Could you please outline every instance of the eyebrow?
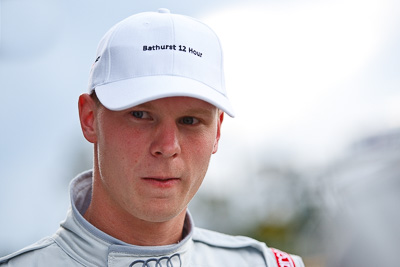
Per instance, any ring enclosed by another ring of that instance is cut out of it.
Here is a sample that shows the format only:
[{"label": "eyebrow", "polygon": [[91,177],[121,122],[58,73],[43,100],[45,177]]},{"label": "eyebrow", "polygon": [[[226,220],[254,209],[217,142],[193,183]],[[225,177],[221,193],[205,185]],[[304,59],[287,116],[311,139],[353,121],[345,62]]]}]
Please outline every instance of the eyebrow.
[{"label": "eyebrow", "polygon": [[[218,109],[216,107],[212,109],[203,108],[199,107],[200,108],[189,108],[183,111],[189,115],[191,114],[207,116],[213,116],[214,111],[215,112],[217,113]],[[146,102],[133,107],[132,107],[133,109],[138,108],[142,109],[147,109],[151,110],[155,108],[153,104],[149,102]]]},{"label": "eyebrow", "polygon": [[[193,114],[207,116],[213,116],[214,112],[214,108],[213,110],[201,108],[191,108],[193,109],[189,109],[185,111],[188,114]],[[216,108],[215,111],[217,110]]]},{"label": "eyebrow", "polygon": [[132,109],[136,108],[140,108],[151,109],[153,108],[153,105],[151,103],[147,102],[140,104],[132,107]]}]

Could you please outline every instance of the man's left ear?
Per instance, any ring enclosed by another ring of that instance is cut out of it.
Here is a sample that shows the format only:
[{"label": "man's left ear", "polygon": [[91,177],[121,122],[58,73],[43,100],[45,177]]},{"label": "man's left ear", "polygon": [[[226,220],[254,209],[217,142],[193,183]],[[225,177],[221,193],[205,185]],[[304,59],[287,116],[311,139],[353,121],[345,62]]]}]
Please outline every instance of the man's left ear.
[{"label": "man's left ear", "polygon": [[220,110],[217,112],[219,112],[217,124],[217,132],[212,153],[214,154],[216,153],[218,149],[218,145],[221,133],[221,127],[224,117],[224,112]]}]

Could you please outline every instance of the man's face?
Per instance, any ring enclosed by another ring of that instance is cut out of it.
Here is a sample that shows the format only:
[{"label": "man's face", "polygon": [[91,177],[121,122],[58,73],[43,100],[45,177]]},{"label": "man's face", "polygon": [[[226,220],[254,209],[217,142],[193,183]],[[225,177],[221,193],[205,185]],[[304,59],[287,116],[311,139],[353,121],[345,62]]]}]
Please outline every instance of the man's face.
[{"label": "man's face", "polygon": [[184,210],[200,186],[206,173],[211,155],[216,152],[218,143],[223,115],[215,106],[198,99],[186,97],[171,97],[151,101],[129,109],[117,112],[108,110],[102,106],[98,106],[94,113],[94,128],[95,136],[92,141],[95,145],[95,174],[100,191],[105,202],[109,207],[124,216],[129,215],[142,220],[154,222],[160,222],[172,219]]}]

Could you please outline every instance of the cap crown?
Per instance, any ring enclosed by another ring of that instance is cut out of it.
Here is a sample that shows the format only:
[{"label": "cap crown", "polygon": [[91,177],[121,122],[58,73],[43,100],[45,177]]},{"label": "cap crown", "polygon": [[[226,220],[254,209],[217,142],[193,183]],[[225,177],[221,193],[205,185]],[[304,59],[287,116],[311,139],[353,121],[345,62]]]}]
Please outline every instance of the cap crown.
[{"label": "cap crown", "polygon": [[[169,96],[190,96],[200,98],[226,110],[225,106],[229,104],[227,99],[224,81],[223,60],[221,45],[217,36],[209,27],[201,22],[189,17],[170,13],[164,9],[157,12],[149,12],[141,13],[131,16],[117,24],[108,31],[99,43],[95,62],[92,67],[89,82],[89,92],[96,90],[100,100],[107,108],[118,110],[142,102]],[[121,94],[126,95],[130,102],[119,97],[111,94]],[[126,87],[132,87],[130,93]],[[160,84],[166,88],[161,90]]]}]

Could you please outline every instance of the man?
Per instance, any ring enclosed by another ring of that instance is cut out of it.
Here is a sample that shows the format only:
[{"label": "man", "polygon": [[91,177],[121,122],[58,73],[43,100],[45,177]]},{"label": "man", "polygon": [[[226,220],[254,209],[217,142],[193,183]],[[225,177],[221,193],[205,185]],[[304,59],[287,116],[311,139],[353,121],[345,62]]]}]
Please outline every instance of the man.
[{"label": "man", "polygon": [[217,151],[221,126],[225,113],[233,117],[234,113],[225,92],[221,48],[218,38],[209,27],[189,17],[171,14],[165,8],[155,12],[141,13],[127,18],[110,29],[100,42],[96,58],[91,70],[88,94],[82,94],[79,99],[79,116],[84,137],[94,145],[94,169],[80,175],[71,182],[71,206],[66,219],[54,235],[0,260],[0,266],[166,266],[170,267],[197,266],[304,266],[300,258],[274,249],[270,249],[264,244],[249,238],[229,236],[194,227],[193,221],[187,209],[188,204],[199,188],[206,173],[211,155]]}]

